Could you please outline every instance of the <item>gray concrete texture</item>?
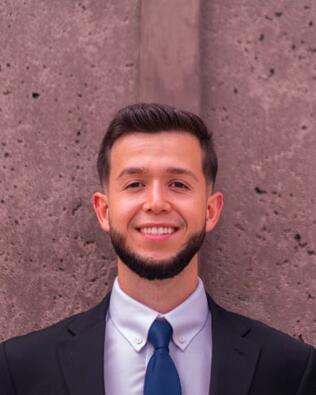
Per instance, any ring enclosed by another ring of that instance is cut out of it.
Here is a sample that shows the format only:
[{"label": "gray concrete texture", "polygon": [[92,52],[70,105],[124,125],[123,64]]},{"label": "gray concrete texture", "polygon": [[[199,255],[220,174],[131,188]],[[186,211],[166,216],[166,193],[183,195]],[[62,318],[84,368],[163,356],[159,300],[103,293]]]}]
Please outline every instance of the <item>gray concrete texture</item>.
[{"label": "gray concrete texture", "polygon": [[215,136],[220,163],[220,168],[217,188],[223,191],[226,203],[221,224],[211,237],[203,253],[203,271],[212,294],[224,305],[234,310],[254,317],[316,345],[316,187],[315,183],[316,154],[315,114],[316,104],[316,6],[314,2],[278,1],[221,1],[204,2],[201,49],[203,56],[202,94],[203,114]]},{"label": "gray concrete texture", "polygon": [[201,75],[200,64],[200,33],[201,5],[200,0],[158,0],[149,0],[141,2],[141,27],[139,73],[139,98],[146,102],[157,101],[172,105],[176,104],[181,108],[200,113],[201,108],[201,93],[200,79]]},{"label": "gray concrete texture", "polygon": [[225,207],[221,224],[207,239],[201,255],[201,272],[208,289],[219,303],[226,307],[261,320],[316,346],[316,276],[315,157],[316,9],[314,2],[244,0],[178,1],[87,0],[80,2],[31,0],[22,2],[7,1],[0,3],[0,117],[1,121],[0,140],[0,339],[6,338],[48,325],[64,317],[87,308],[98,302],[110,287],[115,274],[115,257],[107,237],[100,231],[91,206],[91,194],[99,188],[95,164],[99,144],[108,122],[116,109],[140,99],[171,102],[201,113],[214,135],[220,162],[217,188],[225,193]]},{"label": "gray concrete texture", "polygon": [[1,226],[0,240],[1,282],[0,294],[1,312],[0,317],[1,339],[44,326],[92,305],[105,294],[114,275],[114,256],[107,238],[99,230],[91,204],[91,194],[99,188],[95,163],[99,145],[107,124],[116,109],[137,99],[138,24],[139,6],[138,1],[47,1],[34,0],[2,3],[0,28],[1,32],[1,94],[0,98],[1,116],[0,216]]}]

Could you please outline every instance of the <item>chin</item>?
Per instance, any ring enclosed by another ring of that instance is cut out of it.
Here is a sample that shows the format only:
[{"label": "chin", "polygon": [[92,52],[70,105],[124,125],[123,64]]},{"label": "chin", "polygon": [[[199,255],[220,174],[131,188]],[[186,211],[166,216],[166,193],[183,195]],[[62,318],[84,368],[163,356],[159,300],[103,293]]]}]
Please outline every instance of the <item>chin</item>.
[{"label": "chin", "polygon": [[150,280],[162,280],[174,277],[186,268],[190,263],[199,250],[203,242],[205,235],[204,227],[200,232],[193,235],[191,237],[182,249],[175,252],[159,251],[139,251],[139,249],[130,249],[125,241],[124,237],[117,232],[112,227],[110,234],[113,246],[121,262],[123,263],[136,274],[145,279]]}]

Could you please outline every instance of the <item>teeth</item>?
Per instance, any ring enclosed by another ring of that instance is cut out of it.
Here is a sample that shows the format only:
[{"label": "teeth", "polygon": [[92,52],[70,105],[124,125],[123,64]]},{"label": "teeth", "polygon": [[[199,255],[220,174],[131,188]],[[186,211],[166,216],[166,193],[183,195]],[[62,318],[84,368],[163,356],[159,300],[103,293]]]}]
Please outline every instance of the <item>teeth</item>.
[{"label": "teeth", "polygon": [[169,227],[143,227],[145,228],[140,228],[140,232],[145,234],[158,235],[170,234],[175,232],[175,228]]}]

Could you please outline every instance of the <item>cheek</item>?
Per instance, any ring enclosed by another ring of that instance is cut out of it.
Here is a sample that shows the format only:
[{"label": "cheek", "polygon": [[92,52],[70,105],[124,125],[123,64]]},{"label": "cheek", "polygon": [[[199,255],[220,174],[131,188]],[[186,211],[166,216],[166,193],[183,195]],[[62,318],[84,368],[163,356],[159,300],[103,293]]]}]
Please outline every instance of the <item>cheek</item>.
[{"label": "cheek", "polygon": [[182,205],[183,206],[178,208],[187,223],[189,228],[193,228],[200,229],[205,223],[207,214],[205,202],[206,201],[198,200],[193,203],[192,201],[190,204]]},{"label": "cheek", "polygon": [[198,227],[200,228],[203,226],[205,226],[208,214],[207,208],[207,204],[205,200],[200,200],[196,205],[192,211],[193,214],[192,215],[194,216]]},{"label": "cheek", "polygon": [[137,212],[139,207],[134,199],[121,199],[117,198],[109,201],[109,217],[112,224],[119,228],[123,228],[127,226],[129,222],[130,222]]}]

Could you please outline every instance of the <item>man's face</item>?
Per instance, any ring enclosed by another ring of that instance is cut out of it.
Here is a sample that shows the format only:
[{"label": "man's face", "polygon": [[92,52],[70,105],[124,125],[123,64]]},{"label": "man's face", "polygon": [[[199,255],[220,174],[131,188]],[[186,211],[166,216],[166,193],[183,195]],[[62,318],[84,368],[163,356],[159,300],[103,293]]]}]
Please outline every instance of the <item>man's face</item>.
[{"label": "man's face", "polygon": [[[110,155],[110,175],[105,194],[95,194],[94,203],[98,218],[103,229],[109,232],[115,249],[120,259],[139,275],[149,278],[167,278],[177,274],[196,257],[197,252],[201,245],[206,231],[211,230],[217,222],[222,204],[222,195],[218,193],[212,195],[206,182],[202,167],[202,153],[199,142],[192,134],[178,132],[161,132],[156,134],[134,133],[121,137],[114,143]],[[146,277],[146,272],[150,272]]]}]

